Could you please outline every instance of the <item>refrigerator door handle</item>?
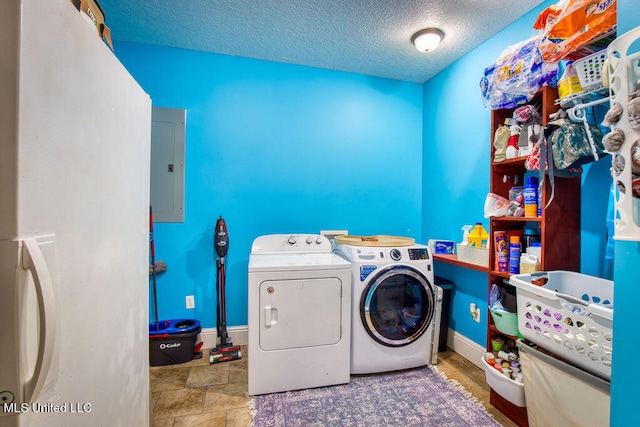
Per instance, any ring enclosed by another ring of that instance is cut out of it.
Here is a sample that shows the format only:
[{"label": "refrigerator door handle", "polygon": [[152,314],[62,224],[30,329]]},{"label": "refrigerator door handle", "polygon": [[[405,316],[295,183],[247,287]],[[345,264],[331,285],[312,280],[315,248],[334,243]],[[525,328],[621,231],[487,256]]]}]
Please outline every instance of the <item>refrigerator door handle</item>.
[{"label": "refrigerator door handle", "polygon": [[24,383],[24,402],[30,403],[36,400],[42,389],[50,367],[53,355],[55,343],[55,328],[56,308],[52,278],[44,256],[36,239],[24,239],[22,247],[22,267],[31,273],[35,286],[39,318],[39,334],[37,358],[33,374]]}]

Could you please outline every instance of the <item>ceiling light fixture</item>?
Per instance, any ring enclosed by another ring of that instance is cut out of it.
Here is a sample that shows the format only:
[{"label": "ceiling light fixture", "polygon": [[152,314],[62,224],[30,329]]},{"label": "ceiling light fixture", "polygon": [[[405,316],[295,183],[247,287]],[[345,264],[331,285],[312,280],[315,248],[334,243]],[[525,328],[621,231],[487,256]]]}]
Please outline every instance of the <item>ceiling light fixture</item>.
[{"label": "ceiling light fixture", "polygon": [[414,34],[411,39],[417,50],[421,52],[428,52],[436,49],[444,37],[444,33],[440,30],[436,28],[428,28],[419,31]]}]

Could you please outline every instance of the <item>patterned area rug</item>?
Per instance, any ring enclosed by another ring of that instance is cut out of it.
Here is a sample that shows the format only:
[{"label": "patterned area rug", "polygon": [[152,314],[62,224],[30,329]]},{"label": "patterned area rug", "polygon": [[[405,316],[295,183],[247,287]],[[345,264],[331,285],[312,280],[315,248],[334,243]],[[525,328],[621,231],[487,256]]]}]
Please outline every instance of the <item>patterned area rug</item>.
[{"label": "patterned area rug", "polygon": [[474,398],[457,383],[449,381],[434,368],[426,367],[417,369],[378,375],[352,377],[349,384],[258,396],[251,402],[254,427],[304,427],[355,426],[359,427],[380,426],[422,427],[431,426],[465,427],[472,426],[501,426],[484,409],[481,403]]}]

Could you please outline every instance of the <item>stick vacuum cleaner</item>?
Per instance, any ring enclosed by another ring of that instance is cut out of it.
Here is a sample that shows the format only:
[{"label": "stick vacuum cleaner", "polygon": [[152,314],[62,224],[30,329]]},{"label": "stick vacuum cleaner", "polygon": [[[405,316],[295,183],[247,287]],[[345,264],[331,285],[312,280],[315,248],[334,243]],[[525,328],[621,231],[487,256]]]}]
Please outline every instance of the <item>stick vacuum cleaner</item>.
[{"label": "stick vacuum cleaner", "polygon": [[218,257],[216,261],[216,281],[217,303],[217,332],[220,343],[215,348],[210,350],[210,364],[241,359],[241,350],[240,346],[234,346],[230,340],[227,332],[226,321],[226,312],[225,289],[226,282],[225,263],[225,258],[228,251],[229,242],[226,224],[223,218],[220,216],[216,223],[214,234],[214,245],[215,251]]}]

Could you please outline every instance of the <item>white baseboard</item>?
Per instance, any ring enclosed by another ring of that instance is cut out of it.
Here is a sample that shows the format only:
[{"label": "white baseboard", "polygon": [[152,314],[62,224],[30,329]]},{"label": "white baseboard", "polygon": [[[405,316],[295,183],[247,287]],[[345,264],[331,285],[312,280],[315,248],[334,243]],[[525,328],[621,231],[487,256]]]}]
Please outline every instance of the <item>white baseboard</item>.
[{"label": "white baseboard", "polygon": [[447,344],[451,349],[475,365],[484,370],[481,360],[487,350],[473,341],[451,329],[448,330]]},{"label": "white baseboard", "polygon": [[[234,345],[248,345],[248,326],[234,326],[232,327],[227,327],[229,338]],[[203,343],[203,348],[214,348],[218,343],[217,332],[217,328],[203,328],[200,333],[200,339]]]},{"label": "white baseboard", "polygon": [[[485,348],[472,341],[463,335],[451,329],[448,329],[447,345],[454,351],[475,365],[482,369],[483,367],[480,360],[486,352]],[[248,345],[248,326],[234,326],[226,328],[230,339],[234,345]],[[218,342],[216,328],[204,328],[200,333],[200,339],[203,343],[203,348],[214,348]]]}]

